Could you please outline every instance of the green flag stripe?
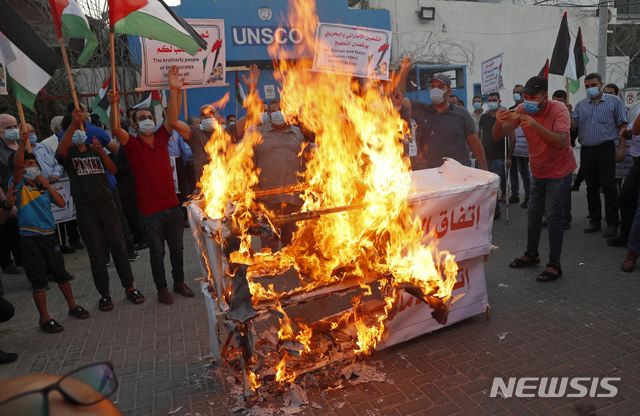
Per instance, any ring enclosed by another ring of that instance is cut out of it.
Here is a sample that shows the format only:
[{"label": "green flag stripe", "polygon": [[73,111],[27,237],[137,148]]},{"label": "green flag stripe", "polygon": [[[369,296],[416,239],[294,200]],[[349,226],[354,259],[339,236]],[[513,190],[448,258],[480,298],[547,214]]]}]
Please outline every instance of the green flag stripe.
[{"label": "green flag stripe", "polygon": [[80,57],[78,59],[78,63],[82,65],[86,64],[94,51],[98,47],[98,42],[94,35],[86,23],[86,21],[79,16],[71,14],[63,14],[61,18],[62,25],[61,29],[63,36],[70,38],[86,39],[85,45]]},{"label": "green flag stripe", "polygon": [[36,94],[35,94],[24,87],[10,75],[8,75],[8,80],[12,87],[15,98],[24,105],[34,111],[34,103],[36,98]]}]

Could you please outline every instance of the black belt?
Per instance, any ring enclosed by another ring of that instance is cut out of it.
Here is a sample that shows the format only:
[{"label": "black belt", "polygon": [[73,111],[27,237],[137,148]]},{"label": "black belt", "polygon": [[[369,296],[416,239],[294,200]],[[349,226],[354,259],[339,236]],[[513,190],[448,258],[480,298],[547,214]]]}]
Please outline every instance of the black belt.
[{"label": "black belt", "polygon": [[602,147],[606,145],[612,144],[615,142],[612,140],[610,140],[594,146],[582,146],[582,148],[592,149],[596,149]]}]

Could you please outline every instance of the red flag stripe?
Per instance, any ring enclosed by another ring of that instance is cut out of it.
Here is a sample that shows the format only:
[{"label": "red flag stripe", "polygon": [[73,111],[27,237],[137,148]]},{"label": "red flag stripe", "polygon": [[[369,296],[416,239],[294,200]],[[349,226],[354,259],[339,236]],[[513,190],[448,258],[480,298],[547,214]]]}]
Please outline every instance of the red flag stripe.
[{"label": "red flag stripe", "polygon": [[108,0],[110,26],[113,26],[116,22],[125,17],[129,14],[147,5],[149,1],[145,0]]}]

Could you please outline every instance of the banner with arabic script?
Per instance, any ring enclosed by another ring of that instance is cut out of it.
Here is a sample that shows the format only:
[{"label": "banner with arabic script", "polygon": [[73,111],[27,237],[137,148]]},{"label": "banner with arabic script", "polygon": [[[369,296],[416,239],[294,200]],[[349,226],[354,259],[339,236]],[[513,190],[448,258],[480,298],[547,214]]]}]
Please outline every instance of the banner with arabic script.
[{"label": "banner with arabic script", "polygon": [[175,64],[179,69],[179,77],[186,79],[183,88],[190,88],[220,86],[225,85],[226,69],[226,52],[224,38],[224,21],[220,19],[185,19],[208,44],[207,50],[201,49],[194,57],[174,45],[147,38],[141,38],[142,61],[141,90],[155,90],[169,87],[168,80],[168,69]]},{"label": "banner with arabic script", "polygon": [[316,46],[312,71],[343,74],[366,78],[371,78],[385,80],[389,80],[389,62],[391,54],[390,50],[392,37],[392,31],[357,27],[337,24],[319,23],[316,32]]},{"label": "banner with arabic script", "polygon": [[58,194],[62,197],[65,202],[65,206],[61,208],[52,203],[51,206],[52,212],[54,216],[54,220],[56,224],[74,220],[76,219],[76,212],[71,193],[70,183],[68,178],[63,178],[51,185]]},{"label": "banner with arabic script", "polygon": [[503,53],[481,63],[481,92],[483,96],[491,92],[505,89],[502,72]]}]

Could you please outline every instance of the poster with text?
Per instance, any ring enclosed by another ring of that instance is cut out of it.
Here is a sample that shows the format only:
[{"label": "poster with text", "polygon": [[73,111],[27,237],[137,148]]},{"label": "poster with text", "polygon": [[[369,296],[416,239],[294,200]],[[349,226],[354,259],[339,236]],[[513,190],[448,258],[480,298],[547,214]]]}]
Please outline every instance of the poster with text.
[{"label": "poster with text", "polygon": [[220,86],[225,85],[226,67],[226,54],[224,38],[224,21],[219,19],[185,19],[203,39],[207,41],[207,50],[202,49],[193,57],[178,47],[156,40],[141,37],[142,63],[141,90],[156,90],[160,88],[168,88],[168,69],[175,64],[179,69],[179,76],[185,80],[184,88],[190,88]]},{"label": "poster with text", "polygon": [[351,75],[359,77],[385,80],[389,80],[389,62],[391,54],[390,50],[392,37],[392,31],[349,26],[337,24],[319,23],[316,32],[316,46],[312,71]]},{"label": "poster with text", "polygon": [[5,61],[1,53],[0,55],[0,95],[8,95],[7,86],[7,77]]},{"label": "poster with text", "polygon": [[63,178],[51,185],[56,192],[62,197],[65,202],[65,206],[61,208],[52,203],[51,207],[55,223],[62,223],[76,219],[76,212],[71,193],[70,183],[68,178]]},{"label": "poster with text", "polygon": [[481,94],[485,95],[491,92],[505,89],[502,74],[502,69],[503,53],[481,63]]},{"label": "poster with text", "polygon": [[516,143],[514,149],[513,156],[520,157],[529,157],[528,147],[525,136],[521,127],[517,127],[515,131],[516,139]]}]

